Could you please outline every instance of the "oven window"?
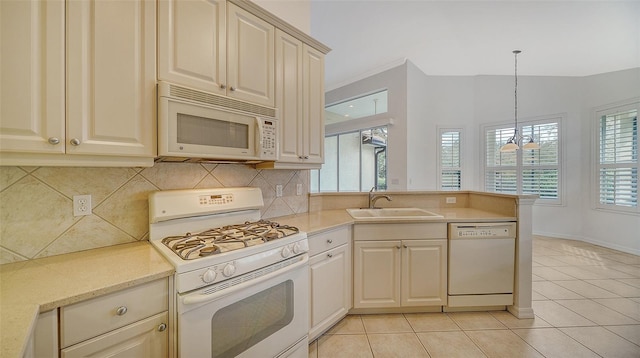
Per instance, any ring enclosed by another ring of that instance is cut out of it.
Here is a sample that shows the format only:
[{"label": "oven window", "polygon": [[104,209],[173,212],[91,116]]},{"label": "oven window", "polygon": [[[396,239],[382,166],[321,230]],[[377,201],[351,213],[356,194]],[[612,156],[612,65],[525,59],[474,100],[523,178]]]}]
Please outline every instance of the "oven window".
[{"label": "oven window", "polygon": [[177,139],[178,143],[235,148],[248,149],[249,135],[249,125],[230,121],[226,121],[209,118],[200,117],[186,114],[177,113]]},{"label": "oven window", "polygon": [[212,343],[212,357],[234,357],[286,326],[292,321],[294,314],[294,284],[292,280],[288,280],[223,308],[216,312],[211,321]]}]

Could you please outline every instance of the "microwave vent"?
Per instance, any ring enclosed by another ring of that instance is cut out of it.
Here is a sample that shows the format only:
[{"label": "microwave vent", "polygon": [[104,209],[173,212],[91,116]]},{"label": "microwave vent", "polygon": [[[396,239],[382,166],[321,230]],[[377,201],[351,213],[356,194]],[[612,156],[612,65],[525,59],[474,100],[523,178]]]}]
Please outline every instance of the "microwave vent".
[{"label": "microwave vent", "polygon": [[275,118],[275,109],[273,108],[265,107],[229,98],[208,93],[173,85],[170,85],[170,91],[169,89],[170,96],[187,100],[228,108],[260,115]]}]

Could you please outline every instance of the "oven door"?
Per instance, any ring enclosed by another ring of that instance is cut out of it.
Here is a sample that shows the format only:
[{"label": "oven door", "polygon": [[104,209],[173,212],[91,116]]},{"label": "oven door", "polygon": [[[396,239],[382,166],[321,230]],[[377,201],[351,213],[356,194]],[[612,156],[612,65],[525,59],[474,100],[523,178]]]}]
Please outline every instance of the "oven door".
[{"label": "oven door", "polygon": [[309,282],[308,273],[308,255],[304,254],[266,268],[249,273],[234,279],[178,296],[178,348],[180,357],[265,357],[288,356],[293,353],[297,356],[307,357],[308,343],[307,339],[308,327]]}]

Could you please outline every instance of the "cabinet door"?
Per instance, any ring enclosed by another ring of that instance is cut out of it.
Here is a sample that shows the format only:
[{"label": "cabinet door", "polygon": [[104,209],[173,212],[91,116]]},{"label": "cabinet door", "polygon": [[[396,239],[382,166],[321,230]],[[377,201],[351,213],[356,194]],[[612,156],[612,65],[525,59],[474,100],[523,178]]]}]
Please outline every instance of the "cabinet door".
[{"label": "cabinet door", "polygon": [[167,326],[168,312],[159,314],[89,340],[61,350],[61,357],[65,358],[86,357],[134,358],[155,357],[168,357],[168,331]]},{"label": "cabinet door", "polygon": [[310,322],[309,341],[313,340],[324,331],[343,318],[351,307],[351,253],[349,249],[349,245],[347,244],[317,255],[311,258],[310,263],[310,278],[311,292],[310,296],[311,300],[310,305]]},{"label": "cabinet door", "polygon": [[227,7],[228,20],[227,35],[227,96],[271,107],[275,105],[274,63],[275,53],[274,47],[275,39],[275,27],[254,15],[228,2]]},{"label": "cabinet door", "polygon": [[65,58],[64,15],[65,5],[63,1],[4,1],[0,2],[0,51],[2,58],[0,65],[0,151],[43,153],[64,153],[65,131]]},{"label": "cabinet door", "polygon": [[401,241],[356,241],[354,245],[354,308],[387,307],[398,307],[400,304],[400,278]]},{"label": "cabinet door", "polygon": [[279,162],[298,163],[302,161],[303,134],[303,90],[302,60],[303,50],[302,42],[282,31],[277,29],[276,34],[276,106],[279,110],[280,144]]},{"label": "cabinet door", "polygon": [[428,306],[433,305],[437,306],[446,305],[447,293],[447,239],[440,240],[408,240],[402,241],[403,246],[402,263],[402,285],[401,306]]},{"label": "cabinet door", "polygon": [[320,52],[305,44],[303,56],[304,96],[303,117],[303,135],[304,149],[302,154],[305,162],[319,164],[323,163],[324,145],[324,55]]},{"label": "cabinet door", "polygon": [[168,81],[204,91],[225,95],[226,73],[226,0],[193,0],[189,1],[173,0],[158,1],[158,79]]},{"label": "cabinet door", "polygon": [[67,154],[87,154],[154,157],[156,152],[155,100],[156,48],[156,2],[152,0],[120,1],[87,0],[85,1],[67,1]]}]

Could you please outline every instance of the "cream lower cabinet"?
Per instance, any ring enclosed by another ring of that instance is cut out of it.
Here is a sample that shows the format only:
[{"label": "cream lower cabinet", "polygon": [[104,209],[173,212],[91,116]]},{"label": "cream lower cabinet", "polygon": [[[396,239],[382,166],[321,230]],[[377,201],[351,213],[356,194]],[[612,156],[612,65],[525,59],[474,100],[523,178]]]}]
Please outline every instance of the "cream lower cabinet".
[{"label": "cream lower cabinet", "polygon": [[77,357],[120,357],[124,358],[169,357],[168,279],[161,279],[144,284],[60,308],[60,356],[64,358]]},{"label": "cream lower cabinet", "polygon": [[35,329],[27,345],[23,358],[46,358],[58,356],[59,347],[58,344],[58,310],[54,309],[46,312],[41,312],[38,316],[36,323]]},{"label": "cream lower cabinet", "polygon": [[[354,308],[386,308],[432,306],[444,306],[447,301],[447,251],[446,224],[417,224],[356,224],[354,230]],[[400,236],[407,238],[402,240],[390,240]]]},{"label": "cream lower cabinet", "polygon": [[164,0],[159,2],[158,53],[159,79],[196,89],[274,108],[274,37],[275,27],[251,13],[225,0]]},{"label": "cream lower cabinet", "polygon": [[314,340],[329,328],[346,316],[351,306],[351,227],[343,227],[309,237],[311,258],[310,259],[310,320],[309,341]]},{"label": "cream lower cabinet", "polygon": [[13,36],[3,36],[0,45],[3,56],[0,66],[0,161],[5,165],[152,166],[156,151],[155,83],[156,2],[152,0],[120,1],[89,0],[81,1],[0,1],[1,32]]}]

